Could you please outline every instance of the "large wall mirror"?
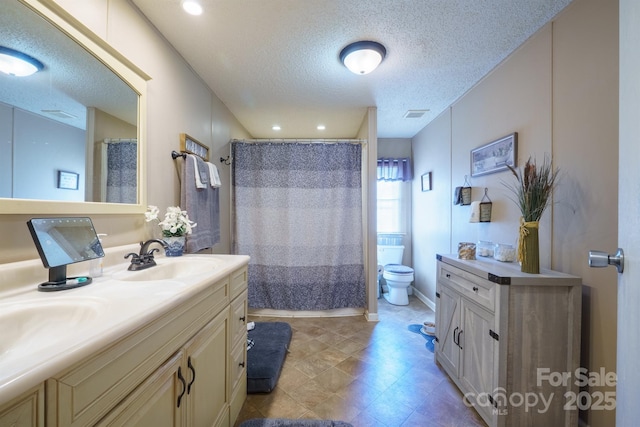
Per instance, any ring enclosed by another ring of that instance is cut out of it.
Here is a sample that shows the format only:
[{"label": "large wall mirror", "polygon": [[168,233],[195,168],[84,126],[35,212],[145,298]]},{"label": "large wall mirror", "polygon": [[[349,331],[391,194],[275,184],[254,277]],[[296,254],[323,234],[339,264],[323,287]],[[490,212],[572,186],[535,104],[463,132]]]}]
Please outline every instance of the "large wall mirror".
[{"label": "large wall mirror", "polygon": [[6,0],[0,7],[0,46],[26,54],[42,63],[42,69],[34,74],[22,77],[0,73],[0,195],[0,213],[26,214],[39,213],[139,213],[145,210],[144,176],[146,81],[150,78],[84,27],[51,0]]}]

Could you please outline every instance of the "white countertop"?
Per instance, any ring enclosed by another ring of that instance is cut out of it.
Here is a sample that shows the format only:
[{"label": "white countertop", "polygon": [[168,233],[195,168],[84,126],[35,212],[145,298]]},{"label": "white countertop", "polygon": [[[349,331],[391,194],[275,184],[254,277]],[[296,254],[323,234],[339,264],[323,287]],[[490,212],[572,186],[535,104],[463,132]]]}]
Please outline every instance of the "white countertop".
[{"label": "white countertop", "polygon": [[[187,278],[171,280],[126,281],[127,275],[143,272],[127,272],[128,261],[105,268],[103,276],[93,279],[93,283],[78,288],[54,292],[41,292],[37,290],[37,284],[47,279],[47,272],[39,261],[0,265],[0,406],[61,371],[130,333],[176,307],[220,279],[248,263],[250,257],[242,255],[184,255],[182,261],[211,262],[212,268],[206,271],[186,272]],[[155,258],[158,266],[181,261],[175,258],[161,256]],[[68,277],[81,274],[70,269]],[[151,273],[155,266],[145,270]]]},{"label": "white countertop", "polygon": [[[546,286],[562,285],[575,286],[581,285],[581,278],[561,272],[541,268],[539,274],[522,273],[520,264],[516,262],[504,262],[498,261],[490,257],[482,257],[478,256],[473,260],[458,259],[457,254],[438,254],[437,256],[443,262],[457,267],[495,283],[514,286],[522,285],[527,286],[533,286],[537,285]],[[543,282],[539,279],[545,279]]]}]

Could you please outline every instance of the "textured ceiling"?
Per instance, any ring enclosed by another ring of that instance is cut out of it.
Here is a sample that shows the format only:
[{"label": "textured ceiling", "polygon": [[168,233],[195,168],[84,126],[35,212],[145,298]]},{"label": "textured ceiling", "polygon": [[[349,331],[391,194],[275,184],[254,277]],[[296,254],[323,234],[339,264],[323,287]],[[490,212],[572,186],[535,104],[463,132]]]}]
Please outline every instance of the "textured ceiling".
[{"label": "textured ceiling", "polygon": [[[179,0],[129,0],[138,7],[187,61],[255,138],[334,138],[355,136],[369,106],[378,107],[378,136],[385,138],[410,138],[436,117],[567,5],[570,0],[201,0],[205,13],[197,18],[181,11]],[[352,74],[339,62],[338,54],[345,45],[358,40],[374,40],[382,43],[387,48],[387,58],[374,73],[362,76]],[[430,110],[421,118],[402,118],[408,110]],[[271,129],[273,124],[279,124],[283,129],[278,132]],[[317,124],[325,124],[326,131],[316,131]]]},{"label": "textured ceiling", "polygon": [[[0,45],[23,52],[41,61],[45,65],[43,70],[31,76],[25,77],[13,77],[0,72],[0,102],[20,108],[81,129],[86,129],[86,115],[87,107],[95,107],[131,124],[137,124],[137,94],[118,77],[93,56],[34,12],[15,0],[0,0]],[[61,110],[75,117],[61,118],[42,112],[42,110]]]}]

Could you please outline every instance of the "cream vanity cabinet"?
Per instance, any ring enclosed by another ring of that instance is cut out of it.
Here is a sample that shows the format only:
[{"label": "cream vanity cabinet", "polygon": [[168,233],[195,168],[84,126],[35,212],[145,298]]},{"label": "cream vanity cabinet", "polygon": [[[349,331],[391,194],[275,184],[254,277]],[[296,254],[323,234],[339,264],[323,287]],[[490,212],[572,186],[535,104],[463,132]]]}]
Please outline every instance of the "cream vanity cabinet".
[{"label": "cream vanity cabinet", "polygon": [[45,400],[44,395],[44,383],[42,385],[33,389],[14,399],[1,407],[0,408],[0,426],[25,427],[29,427],[44,426],[44,404]]},{"label": "cream vanity cabinet", "polygon": [[[435,359],[461,390],[465,404],[473,406],[488,425],[505,427],[537,425],[577,426],[578,409],[571,407],[571,397],[577,395],[578,389],[574,374],[579,367],[581,300],[581,278],[543,269],[539,275],[521,273],[518,263],[502,263],[493,259],[461,260],[454,255],[437,255],[436,334]],[[549,380],[549,373],[570,373],[570,379],[561,385]]]},{"label": "cream vanity cabinet", "polygon": [[246,352],[246,325],[243,331],[233,317],[236,306],[241,305],[246,310],[247,270],[246,266],[220,280],[165,314],[82,362],[46,381],[47,426],[84,426],[88,425],[111,426],[232,426],[246,396],[246,386],[231,385],[232,377],[243,377],[235,367],[236,349],[231,347],[244,337],[242,363]]}]

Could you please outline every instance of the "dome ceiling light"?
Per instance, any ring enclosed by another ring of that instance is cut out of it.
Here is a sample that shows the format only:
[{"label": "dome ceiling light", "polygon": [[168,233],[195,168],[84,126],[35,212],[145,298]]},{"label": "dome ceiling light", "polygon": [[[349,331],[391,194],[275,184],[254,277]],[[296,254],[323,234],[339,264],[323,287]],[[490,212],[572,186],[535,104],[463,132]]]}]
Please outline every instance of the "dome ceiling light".
[{"label": "dome ceiling light", "polygon": [[44,65],[38,60],[30,56],[19,51],[2,46],[0,46],[0,71],[13,76],[23,77],[31,75],[43,69]]},{"label": "dome ceiling light", "polygon": [[203,13],[203,9],[199,1],[197,0],[182,0],[181,4],[183,9],[189,14],[197,16],[202,14]]},{"label": "dome ceiling light", "polygon": [[372,72],[384,59],[386,55],[386,49],[382,44],[372,41],[359,41],[347,45],[340,53],[340,60],[349,70],[356,74],[363,75]]}]

